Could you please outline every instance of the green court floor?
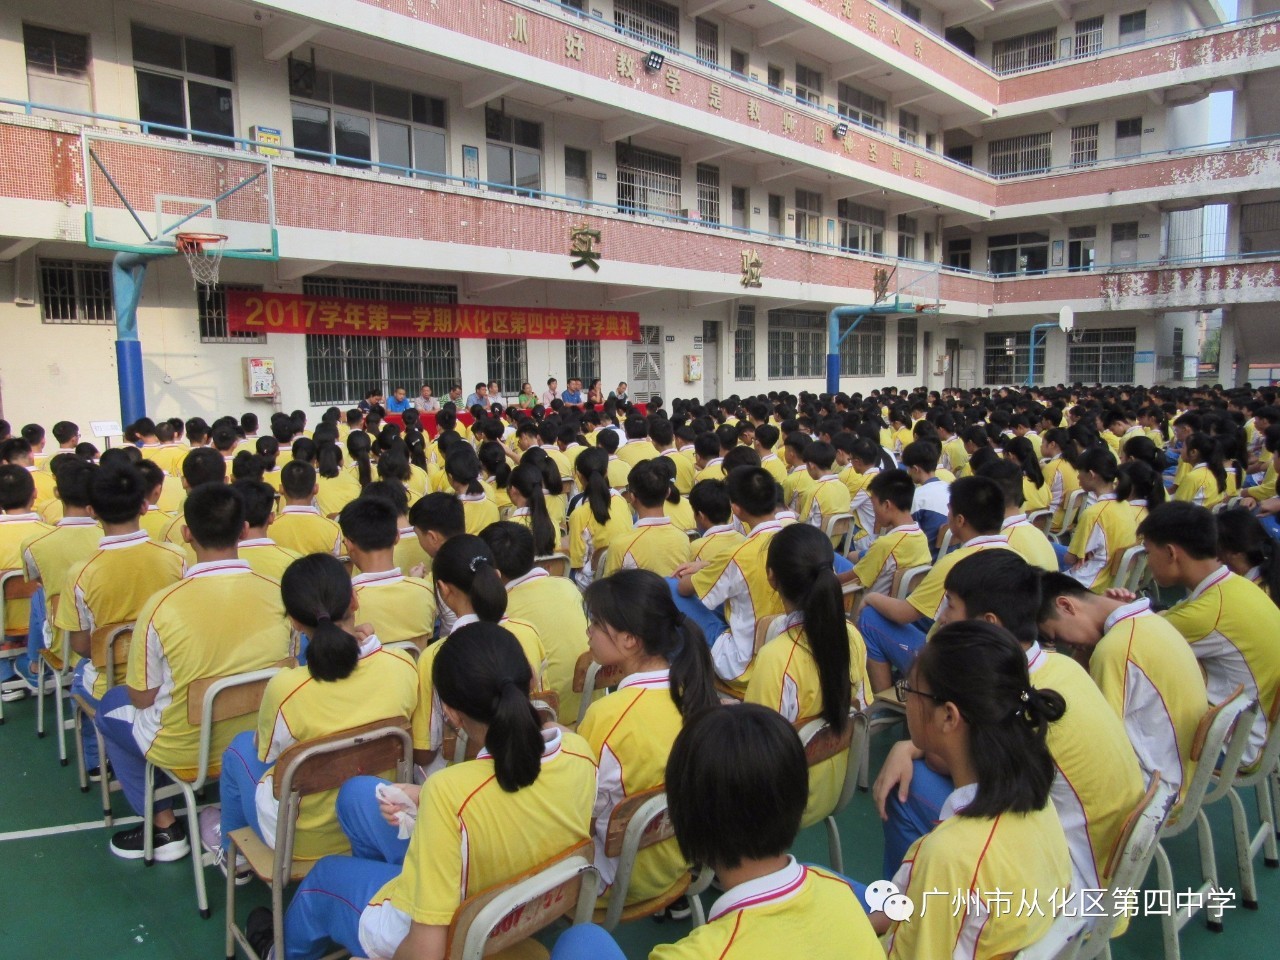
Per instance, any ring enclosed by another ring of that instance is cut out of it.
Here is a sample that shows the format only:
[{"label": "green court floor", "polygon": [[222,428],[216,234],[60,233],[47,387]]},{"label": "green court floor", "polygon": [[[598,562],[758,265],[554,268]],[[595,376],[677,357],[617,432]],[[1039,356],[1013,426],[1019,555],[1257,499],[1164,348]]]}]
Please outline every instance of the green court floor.
[{"label": "green court floor", "polygon": [[[7,920],[1,956],[10,960],[65,960],[71,958],[150,960],[215,960],[223,955],[224,896],[221,875],[211,868],[206,874],[213,917],[203,921],[196,912],[190,861],[146,867],[114,858],[107,850],[108,831],[102,829],[97,792],[79,793],[73,763],[60,768],[52,733],[41,741],[34,736],[34,700],[5,705],[6,722],[0,729],[0,890],[6,894]],[[1212,934],[1197,920],[1182,933],[1183,956],[1189,960],[1229,957],[1271,957],[1280,946],[1280,871],[1264,869],[1258,860],[1261,910],[1231,909],[1225,915],[1225,933]],[[877,879],[882,852],[881,828],[870,795],[859,793],[840,818],[846,873],[861,880]],[[1114,960],[1154,960],[1163,956],[1158,918],[1139,916],[1113,947]],[[620,927],[619,938],[629,958],[644,958],[652,945],[680,938],[689,924],[646,920]],[[1210,809],[1223,885],[1237,887],[1236,865],[1225,802]],[[1168,844],[1180,890],[1198,883],[1196,845],[1192,834],[1184,834]],[[803,832],[794,851],[802,861],[827,863],[826,833],[821,826]],[[239,891],[243,909],[267,903],[266,889],[257,883]],[[122,796],[113,793],[117,817],[130,815]],[[877,763],[889,740],[882,736],[873,753]]]}]

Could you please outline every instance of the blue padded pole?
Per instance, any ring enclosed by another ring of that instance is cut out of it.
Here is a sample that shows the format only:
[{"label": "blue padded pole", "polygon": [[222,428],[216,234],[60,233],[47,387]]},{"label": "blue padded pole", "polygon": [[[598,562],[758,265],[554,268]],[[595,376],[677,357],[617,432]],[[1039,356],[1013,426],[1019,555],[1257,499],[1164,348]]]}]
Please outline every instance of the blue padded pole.
[{"label": "blue padded pole", "polygon": [[132,253],[118,253],[112,262],[112,293],[117,329],[116,353],[121,417],[124,424],[129,424],[146,415],[146,405],[141,344],[138,336],[137,313],[148,263],[157,257],[173,253],[162,249],[155,255]]}]

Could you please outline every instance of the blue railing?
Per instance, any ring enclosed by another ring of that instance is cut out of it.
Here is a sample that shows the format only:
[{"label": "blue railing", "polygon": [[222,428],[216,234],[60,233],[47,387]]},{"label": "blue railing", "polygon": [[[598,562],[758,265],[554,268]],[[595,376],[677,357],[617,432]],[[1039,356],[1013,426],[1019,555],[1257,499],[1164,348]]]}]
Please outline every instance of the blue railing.
[{"label": "blue railing", "polygon": [[1280,134],[1275,133],[1243,138],[1190,145],[1186,145],[1109,158],[1102,158],[1086,163],[1071,163],[1048,166],[1006,174],[985,174],[1000,183],[1023,178],[1039,177],[1057,173],[1082,173],[1094,169],[1125,165],[1135,161],[1166,159],[1193,156],[1198,153],[1213,154],[1271,144],[1280,144]]}]

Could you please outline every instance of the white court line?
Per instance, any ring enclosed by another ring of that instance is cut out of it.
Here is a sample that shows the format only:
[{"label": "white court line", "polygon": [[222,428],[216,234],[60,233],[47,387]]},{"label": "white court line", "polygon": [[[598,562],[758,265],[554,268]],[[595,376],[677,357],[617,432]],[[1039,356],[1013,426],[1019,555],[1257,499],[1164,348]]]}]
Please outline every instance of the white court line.
[{"label": "white court line", "polygon": [[[65,833],[81,832],[94,829],[105,828],[101,818],[93,821],[0,833],[0,842],[28,839],[33,839]],[[141,818],[136,815],[126,817],[115,817],[111,829],[131,826],[141,822]],[[206,804],[197,805],[197,813],[212,804]]]}]

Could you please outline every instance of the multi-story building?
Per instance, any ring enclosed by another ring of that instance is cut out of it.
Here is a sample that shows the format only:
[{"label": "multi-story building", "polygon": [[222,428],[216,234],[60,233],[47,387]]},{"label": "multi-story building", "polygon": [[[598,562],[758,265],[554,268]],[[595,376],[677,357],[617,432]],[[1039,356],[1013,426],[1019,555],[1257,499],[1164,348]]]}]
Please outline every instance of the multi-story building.
[{"label": "multi-story building", "polygon": [[[641,398],[824,388],[827,312],[836,305],[872,303],[876,283],[943,304],[939,311],[865,320],[841,345],[841,388],[851,392],[883,384],[996,385],[1027,380],[1033,325],[1055,323],[1063,304],[1074,308],[1076,333],[1048,332],[1030,373],[1036,381],[1162,382],[1192,374],[1201,313],[1223,310],[1223,376],[1280,352],[1266,312],[1280,282],[1280,100],[1268,94],[1280,63],[1280,4],[1244,0],[1231,23],[1214,0],[1157,0],[1124,4],[1035,0],[567,0],[110,0],[11,0],[0,14],[0,374],[4,415],[16,420],[115,416],[111,241],[153,235],[245,180],[253,182],[191,222],[229,235],[228,247],[269,251],[256,259],[225,259],[218,287],[196,290],[178,256],[150,265],[138,314],[150,412],[222,412],[245,407],[242,358],[272,357],[284,408],[350,406],[372,384],[443,387],[498,378],[506,395],[555,375],[628,381]],[[300,308],[272,301],[246,329],[235,288],[310,297]],[[1233,94],[1230,142],[1210,143],[1210,93]],[[409,304],[404,317],[441,316],[428,339],[386,318],[386,301]],[[340,322],[321,323],[314,301],[349,297]],[[614,321],[622,310],[631,339],[597,339]],[[533,307],[554,314],[531,339]],[[494,308],[435,312],[423,303]]]}]

